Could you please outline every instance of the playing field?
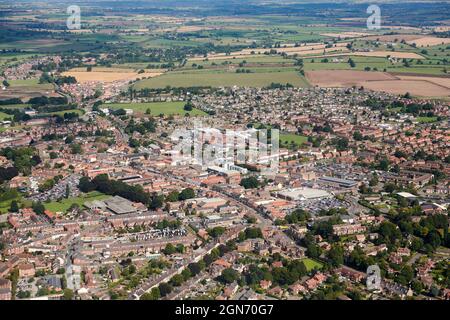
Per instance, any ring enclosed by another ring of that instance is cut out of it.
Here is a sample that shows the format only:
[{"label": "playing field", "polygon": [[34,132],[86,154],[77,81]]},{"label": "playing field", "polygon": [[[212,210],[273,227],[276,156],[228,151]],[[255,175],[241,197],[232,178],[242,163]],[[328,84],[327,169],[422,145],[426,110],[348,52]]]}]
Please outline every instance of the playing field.
[{"label": "playing field", "polygon": [[152,88],[163,88],[168,86],[175,87],[193,87],[197,86],[226,87],[236,86],[251,87],[264,87],[268,86],[272,83],[278,83],[285,84],[289,83],[296,87],[308,87],[309,85],[305,78],[301,76],[298,72],[292,71],[280,71],[278,72],[265,72],[243,73],[237,73],[234,71],[225,72],[221,71],[217,72],[199,72],[195,71],[189,72],[174,72],[165,74],[159,77],[143,80],[136,83],[135,89]]},{"label": "playing field", "polygon": [[93,192],[74,198],[72,198],[64,199],[59,202],[55,201],[56,202],[44,203],[45,208],[50,211],[55,213],[60,212],[61,212],[65,213],[73,204],[77,204],[81,207],[85,202],[97,200],[103,200],[109,198],[110,196],[97,192]]},{"label": "playing field", "polygon": [[152,116],[156,116],[161,114],[168,115],[184,115],[187,113],[193,116],[203,116],[208,115],[201,110],[195,108],[191,111],[184,110],[185,102],[156,102],[152,103],[131,103],[111,104],[107,104],[103,106],[114,110],[121,109],[131,109],[138,113],[145,113],[149,108]]},{"label": "playing field", "polygon": [[293,145],[297,147],[302,145],[303,144],[308,141],[308,138],[307,137],[294,134],[280,134],[280,147],[288,147]]}]

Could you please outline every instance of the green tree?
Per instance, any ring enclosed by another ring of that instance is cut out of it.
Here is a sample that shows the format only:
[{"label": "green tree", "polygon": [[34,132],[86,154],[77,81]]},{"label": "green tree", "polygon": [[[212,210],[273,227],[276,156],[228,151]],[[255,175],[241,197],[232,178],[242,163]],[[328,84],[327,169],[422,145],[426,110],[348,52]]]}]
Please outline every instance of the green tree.
[{"label": "green tree", "polygon": [[240,278],[240,273],[235,270],[231,268],[228,268],[223,270],[221,276],[219,277],[219,281],[223,283],[228,284],[232,283]]},{"label": "green tree", "polygon": [[11,203],[10,207],[10,211],[13,212],[18,212],[19,210],[19,206],[17,201],[15,200],[14,199]]}]

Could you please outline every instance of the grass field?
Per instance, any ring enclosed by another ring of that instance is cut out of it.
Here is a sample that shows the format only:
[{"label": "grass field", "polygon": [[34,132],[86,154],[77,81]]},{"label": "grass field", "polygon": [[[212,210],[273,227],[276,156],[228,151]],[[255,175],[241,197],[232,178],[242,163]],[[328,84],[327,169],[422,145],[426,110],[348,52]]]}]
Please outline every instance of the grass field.
[{"label": "grass field", "polygon": [[11,88],[25,87],[29,88],[42,89],[53,89],[53,85],[48,83],[44,84],[40,84],[38,79],[27,79],[25,80],[15,80],[9,81]]},{"label": "grass field", "polygon": [[308,138],[307,137],[294,134],[280,134],[280,147],[289,147],[293,145],[293,143],[296,147],[300,146],[306,142],[307,142]]},{"label": "grass field", "polygon": [[151,115],[156,116],[161,114],[168,115],[184,115],[187,113],[193,116],[203,116],[208,114],[198,109],[194,109],[190,112],[183,110],[185,102],[157,102],[153,103],[145,103],[113,104],[109,104],[103,105],[114,110],[121,109],[131,109],[139,113],[145,113],[149,108],[151,112]]},{"label": "grass field", "polygon": [[56,112],[52,112],[40,114],[41,115],[57,115],[62,116],[66,113],[76,113],[81,116],[83,113],[84,115],[84,111],[80,109],[68,109],[70,110],[65,110]]},{"label": "grass field", "polygon": [[85,202],[97,200],[103,200],[109,198],[110,196],[103,194],[99,192],[90,192],[92,193],[85,194],[81,196],[74,198],[63,199],[61,202],[56,202],[58,201],[48,203],[44,203],[45,208],[55,213],[58,212],[63,212],[65,213],[73,204],[77,204],[81,207]]},{"label": "grass field", "polygon": [[315,260],[308,258],[306,258],[301,260],[304,264],[307,269],[308,273],[309,272],[315,269],[315,268],[320,269],[323,267],[323,264]]},{"label": "grass field", "polygon": [[13,118],[13,116],[7,114],[2,112],[0,112],[0,121],[2,121],[9,118]]},{"label": "grass field", "polygon": [[431,123],[436,122],[438,118],[436,117],[419,117],[415,119],[420,123]]},{"label": "grass field", "polygon": [[9,109],[25,109],[32,106],[30,105],[32,104],[17,104],[13,105],[0,105],[0,108]]},{"label": "grass field", "polygon": [[21,199],[9,199],[11,200],[1,201],[0,204],[0,214],[3,214],[8,212],[12,201],[15,200],[19,201]]},{"label": "grass field", "polygon": [[298,72],[293,71],[289,71],[269,72],[271,71],[248,73],[237,73],[233,71],[228,72],[212,70],[206,70],[203,72],[196,71],[176,72],[171,72],[155,78],[143,80],[136,83],[134,87],[137,89],[150,88],[163,88],[168,86],[175,87],[209,86],[214,87],[229,87],[234,86],[257,87],[263,87],[268,86],[272,83],[280,83],[284,84],[289,83],[297,87],[308,87],[309,85],[305,78],[301,76]]}]

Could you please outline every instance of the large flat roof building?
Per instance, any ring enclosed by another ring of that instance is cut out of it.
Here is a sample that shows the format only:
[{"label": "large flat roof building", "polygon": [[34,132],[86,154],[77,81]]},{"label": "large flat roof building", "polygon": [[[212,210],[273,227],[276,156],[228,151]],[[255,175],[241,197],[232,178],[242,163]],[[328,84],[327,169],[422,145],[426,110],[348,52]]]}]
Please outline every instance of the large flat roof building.
[{"label": "large flat roof building", "polygon": [[355,181],[346,179],[337,178],[333,177],[322,176],[324,177],[319,178],[319,183],[329,184],[330,185],[335,185],[344,188],[353,188],[357,186],[359,182]]},{"label": "large flat roof building", "polygon": [[309,200],[327,198],[332,196],[330,193],[324,190],[309,188],[298,188],[294,189],[289,189],[278,192],[279,197],[287,200],[296,201]]},{"label": "large flat roof building", "polygon": [[105,200],[104,201],[108,210],[109,210],[116,214],[127,214],[137,212],[137,209],[134,207],[132,202],[126,199],[119,196],[115,196],[115,197]]}]

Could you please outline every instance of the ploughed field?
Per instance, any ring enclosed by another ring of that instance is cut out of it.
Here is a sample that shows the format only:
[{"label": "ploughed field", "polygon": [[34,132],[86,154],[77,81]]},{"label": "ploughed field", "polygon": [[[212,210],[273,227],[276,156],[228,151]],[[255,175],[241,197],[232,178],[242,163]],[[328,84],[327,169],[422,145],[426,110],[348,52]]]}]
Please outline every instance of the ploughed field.
[{"label": "ploughed field", "polygon": [[342,87],[361,86],[367,89],[395,94],[404,94],[409,93],[414,96],[427,97],[450,97],[450,77],[444,77],[401,76],[396,76],[388,73],[382,72],[352,71],[350,70],[320,70],[316,71],[307,71],[306,75],[311,84],[321,87]]}]

